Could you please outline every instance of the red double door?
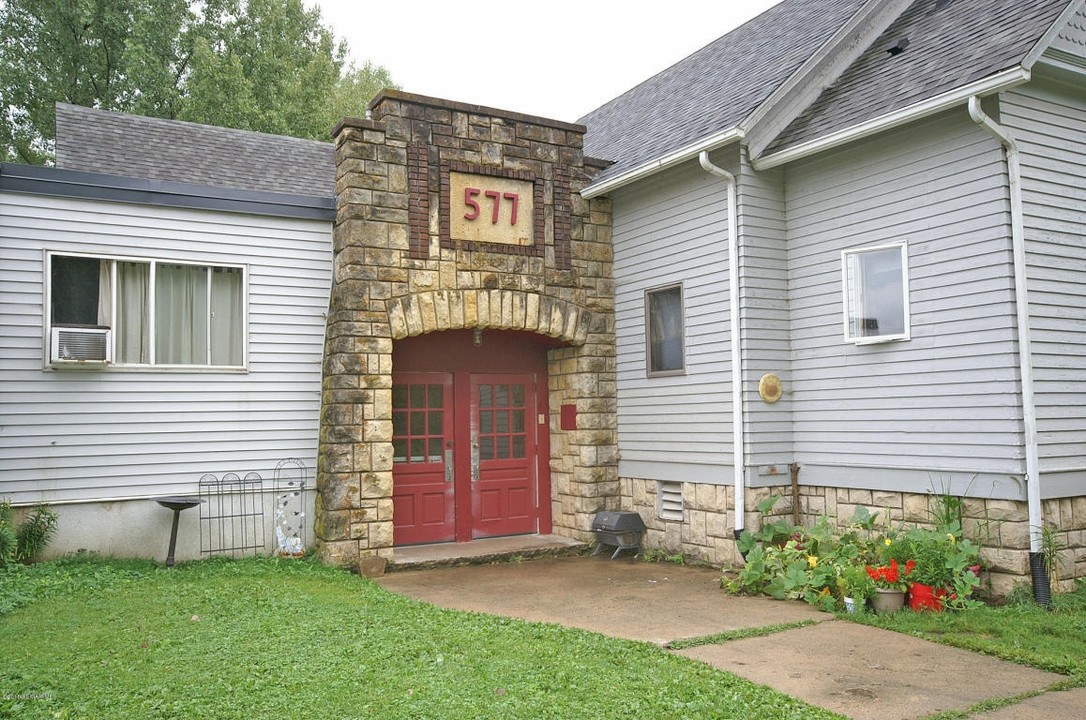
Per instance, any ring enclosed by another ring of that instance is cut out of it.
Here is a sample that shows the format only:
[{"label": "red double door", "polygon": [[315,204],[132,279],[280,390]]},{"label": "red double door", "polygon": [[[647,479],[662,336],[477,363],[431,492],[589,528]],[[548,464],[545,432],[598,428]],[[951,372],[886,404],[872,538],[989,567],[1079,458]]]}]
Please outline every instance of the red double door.
[{"label": "red double door", "polygon": [[[444,338],[448,345],[414,353],[404,350],[402,360],[394,350],[394,362],[412,367],[427,366],[440,359],[450,369],[442,371],[406,370],[393,373],[394,543],[398,545],[470,540],[477,538],[549,531],[549,484],[546,479],[549,452],[539,452],[547,447],[546,382],[537,372],[525,372],[507,357],[505,373],[474,370],[502,364],[473,345]],[[414,350],[437,343],[437,339],[409,345]],[[499,350],[497,338],[490,337],[490,353]]]}]

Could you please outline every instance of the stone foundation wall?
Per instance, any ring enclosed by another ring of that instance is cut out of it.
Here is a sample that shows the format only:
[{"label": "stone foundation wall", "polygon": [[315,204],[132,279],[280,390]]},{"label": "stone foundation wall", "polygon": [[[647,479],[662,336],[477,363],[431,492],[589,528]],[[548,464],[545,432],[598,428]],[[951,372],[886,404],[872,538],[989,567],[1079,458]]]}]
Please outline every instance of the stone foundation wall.
[{"label": "stone foundation wall", "polygon": [[[644,546],[672,553],[682,553],[687,559],[728,567],[742,563],[734,542],[734,490],[731,486],[683,483],[684,521],[660,519],[657,510],[657,481],[622,478],[622,509],[639,511],[648,528]],[[772,517],[797,518],[800,525],[810,526],[825,514],[839,527],[846,528],[858,505],[880,514],[880,522],[896,525],[931,525],[939,498],[929,493],[900,493],[800,485],[797,513],[789,488],[747,488],[745,522],[748,529],[759,529],[763,518],[756,510],[758,503],[774,494],[782,496],[771,512]],[[964,498],[962,509],[964,533],[981,546],[988,587],[995,596],[1005,596],[1019,583],[1030,582],[1028,512],[1026,502]],[[1044,521],[1055,530],[1056,542],[1064,548],[1059,556],[1059,591],[1072,589],[1075,578],[1086,577],[1086,497],[1043,501]]]}]

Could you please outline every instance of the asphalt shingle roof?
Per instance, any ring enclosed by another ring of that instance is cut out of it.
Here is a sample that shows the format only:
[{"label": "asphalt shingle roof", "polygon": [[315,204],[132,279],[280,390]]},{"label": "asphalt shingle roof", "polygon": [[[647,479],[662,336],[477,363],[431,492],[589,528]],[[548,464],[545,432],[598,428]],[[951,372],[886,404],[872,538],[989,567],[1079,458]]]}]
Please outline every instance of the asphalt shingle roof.
[{"label": "asphalt shingle roof", "polygon": [[63,169],[96,172],[136,178],[191,183],[219,187],[325,197],[335,196],[334,144],[329,143],[106,111],[59,103],[56,109],[56,166]]},{"label": "asphalt shingle roof", "polygon": [[588,128],[585,140],[585,155],[617,161],[596,179],[602,180],[635,168],[714,133],[728,129],[743,120],[837,32],[859,10],[866,0],[786,0],[578,120]]},{"label": "asphalt shingle roof", "polygon": [[[1018,65],[1068,5],[1068,0],[917,0],[810,106],[784,130],[766,150],[768,154],[862,123],[1008,69]],[[900,54],[892,55],[887,50],[904,38],[909,42]]]}]

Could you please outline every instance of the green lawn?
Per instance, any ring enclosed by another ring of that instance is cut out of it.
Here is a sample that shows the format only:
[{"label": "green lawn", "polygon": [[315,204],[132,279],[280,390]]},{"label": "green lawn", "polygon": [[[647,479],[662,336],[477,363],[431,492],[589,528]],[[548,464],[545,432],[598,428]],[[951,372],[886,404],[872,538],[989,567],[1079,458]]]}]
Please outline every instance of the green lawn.
[{"label": "green lawn", "polygon": [[648,644],[622,641],[586,632],[483,615],[442,610],[393,595],[368,580],[309,562],[262,559],[189,563],[168,571],[151,563],[71,558],[0,574],[0,717],[39,718],[433,718],[833,718],[838,716]]}]

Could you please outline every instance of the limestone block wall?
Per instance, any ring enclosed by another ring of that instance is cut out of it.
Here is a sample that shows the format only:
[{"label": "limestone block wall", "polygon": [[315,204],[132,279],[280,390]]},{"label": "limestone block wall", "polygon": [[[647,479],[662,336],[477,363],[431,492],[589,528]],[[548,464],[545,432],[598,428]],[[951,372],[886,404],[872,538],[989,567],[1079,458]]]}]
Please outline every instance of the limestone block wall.
[{"label": "limestone block wall", "polygon": [[[563,342],[548,355],[552,502],[554,531],[586,538],[594,512],[618,503],[613,290],[610,201],[604,198],[585,201],[577,193],[603,165],[583,158],[581,126],[387,90],[373,101],[370,119],[345,119],[336,129],[338,206],[333,234],[334,274],[327,322],[315,528],[318,551],[327,562],[350,565],[365,557],[393,558],[391,391],[395,340],[445,329],[528,330]],[[493,225],[498,226],[499,203],[520,200],[525,236],[491,242],[457,236],[456,222],[463,209],[451,210],[464,196],[451,197],[457,174],[500,189],[476,195],[480,213],[493,211]],[[576,407],[576,429],[562,429],[558,420],[564,404]]]},{"label": "limestone block wall", "polygon": [[[671,553],[682,553],[685,558],[723,567],[735,567],[742,563],[734,542],[734,491],[731,486],[683,483],[684,520],[662,520],[658,514],[657,481],[622,477],[621,482],[621,509],[639,511],[648,528],[644,545]],[[772,517],[798,518],[800,524],[810,526],[822,516],[830,517],[840,529],[847,527],[858,505],[880,514],[880,521],[900,525],[930,525],[938,500],[932,493],[905,493],[799,485],[798,513],[794,514],[790,487],[746,489],[745,528],[760,529],[763,518],[756,510],[758,503],[774,494],[781,497],[770,513]],[[964,533],[981,546],[987,587],[995,596],[1005,596],[1019,583],[1030,582],[1028,509],[1025,502],[965,497],[962,509]],[[1086,577],[1086,497],[1043,501],[1044,521],[1053,529],[1057,543],[1063,547],[1059,554],[1060,590],[1072,590],[1075,578]]]}]

